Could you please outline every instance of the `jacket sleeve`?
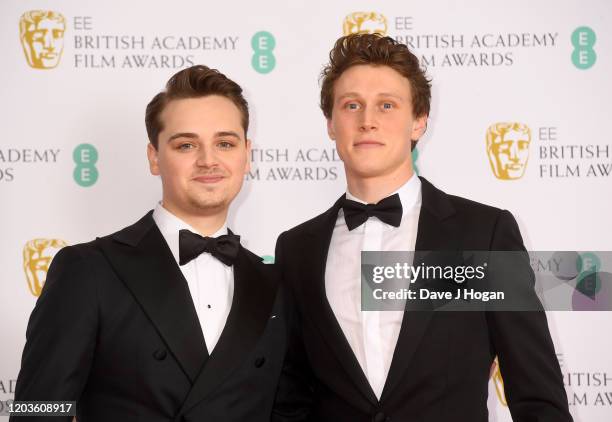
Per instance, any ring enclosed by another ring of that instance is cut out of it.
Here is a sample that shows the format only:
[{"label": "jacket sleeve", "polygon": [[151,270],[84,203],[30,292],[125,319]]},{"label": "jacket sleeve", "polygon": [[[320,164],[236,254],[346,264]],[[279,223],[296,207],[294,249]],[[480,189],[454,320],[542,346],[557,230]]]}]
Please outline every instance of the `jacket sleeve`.
[{"label": "jacket sleeve", "polygon": [[[567,398],[560,368],[548,327],[545,311],[494,311],[486,313],[490,336],[494,350],[499,359],[501,373],[504,380],[504,389],[511,414],[514,421],[571,422],[572,418],[569,412]],[[490,245],[490,251],[525,251],[522,238],[517,224],[512,214],[507,211],[501,211],[498,218]],[[514,277],[520,276],[518,288],[529,292],[528,300],[539,303],[533,287],[533,276],[528,259],[517,259],[512,262],[520,267],[514,266],[511,272]],[[530,304],[529,309],[535,309]]]},{"label": "jacket sleeve", "polygon": [[[82,256],[78,247],[65,247],[57,253],[50,266],[45,284],[29,320],[26,333],[26,342],[22,356],[21,367],[16,384],[15,401],[78,401],[86,383],[91,366],[96,342],[98,319],[95,278],[95,268]],[[73,417],[11,417],[10,421],[20,422],[33,421],[71,421]]]},{"label": "jacket sleeve", "polygon": [[313,400],[313,387],[312,376],[305,353],[302,341],[299,319],[299,314],[292,287],[292,281],[287,278],[286,263],[283,257],[285,246],[284,232],[277,240],[275,255],[275,263],[278,267],[281,274],[281,282],[283,286],[286,313],[288,330],[288,346],[277,391],[271,421],[276,422],[290,422],[307,421]]}]

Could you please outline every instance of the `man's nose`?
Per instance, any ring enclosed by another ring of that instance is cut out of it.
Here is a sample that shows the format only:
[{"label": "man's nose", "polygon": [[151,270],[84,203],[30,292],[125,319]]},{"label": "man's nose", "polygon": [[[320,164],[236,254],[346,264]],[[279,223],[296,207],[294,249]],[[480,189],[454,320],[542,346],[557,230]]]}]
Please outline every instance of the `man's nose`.
[{"label": "man's nose", "polygon": [[202,167],[214,167],[217,163],[215,149],[211,146],[203,145],[200,149],[196,161],[196,165]]},{"label": "man's nose", "polygon": [[373,107],[364,106],[360,114],[361,119],[360,124],[360,129],[363,131],[375,130],[378,126],[376,113]]}]

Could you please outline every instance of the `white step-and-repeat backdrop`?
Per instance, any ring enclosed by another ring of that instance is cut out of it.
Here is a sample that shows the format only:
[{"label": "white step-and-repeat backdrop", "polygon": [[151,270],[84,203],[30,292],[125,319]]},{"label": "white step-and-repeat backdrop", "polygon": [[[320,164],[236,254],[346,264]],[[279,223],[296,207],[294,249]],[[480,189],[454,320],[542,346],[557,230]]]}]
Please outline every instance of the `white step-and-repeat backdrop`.
[{"label": "white step-and-repeat backdrop", "polygon": [[[252,111],[253,168],[233,208],[229,226],[242,235],[247,247],[272,261],[276,235],[328,208],[344,190],[345,182],[341,161],[326,133],[324,117],[318,107],[318,76],[334,41],[345,32],[379,31],[407,44],[419,57],[433,79],[433,101],[428,130],[414,154],[417,171],[445,191],[511,210],[518,220],[529,250],[612,251],[612,106],[612,5],[608,0],[474,1],[310,1],[212,2],[189,0],[170,2],[139,1],[13,0],[0,3],[1,98],[0,185],[0,281],[2,285],[0,316],[4,326],[0,350],[0,401],[13,398],[27,321],[42,286],[50,260],[59,248],[112,232],[137,220],[160,199],[160,183],[147,172],[144,107],[176,70],[199,63],[218,68],[243,86]],[[611,313],[576,309],[572,312],[550,312],[549,320],[571,407],[576,422],[612,421]],[[513,124],[521,148],[497,156],[488,154],[487,140],[501,124]],[[491,382],[489,404],[491,421],[510,421],[498,373]]]}]

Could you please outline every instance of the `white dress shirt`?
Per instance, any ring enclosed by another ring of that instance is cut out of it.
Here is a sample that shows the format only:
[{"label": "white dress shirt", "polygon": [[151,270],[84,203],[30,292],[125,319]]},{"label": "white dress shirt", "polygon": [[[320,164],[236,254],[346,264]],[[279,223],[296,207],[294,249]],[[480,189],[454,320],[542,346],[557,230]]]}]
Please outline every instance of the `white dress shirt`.
[{"label": "white dress shirt", "polygon": [[[414,251],[421,203],[421,181],[415,174],[397,191],[401,200],[403,213],[399,228],[385,224],[375,217],[371,217],[362,225],[349,232],[345,222],[343,210],[339,211],[330,244],[325,271],[325,286],[327,299],[341,328],[376,396],[380,399],[389,370],[398,338],[404,313],[403,311],[361,311],[361,251]],[[351,200],[366,203],[347,191],[346,197]]]},{"label": "white dress shirt", "polygon": [[[234,290],[234,280],[233,267],[225,265],[208,253],[203,253],[180,268],[187,282],[204,337],[209,354],[211,354],[225,326],[232,303]],[[158,204],[153,213],[153,218],[167,243],[178,266],[179,264],[179,230],[186,229],[198,234],[198,231]],[[228,234],[226,222],[212,237]]]}]

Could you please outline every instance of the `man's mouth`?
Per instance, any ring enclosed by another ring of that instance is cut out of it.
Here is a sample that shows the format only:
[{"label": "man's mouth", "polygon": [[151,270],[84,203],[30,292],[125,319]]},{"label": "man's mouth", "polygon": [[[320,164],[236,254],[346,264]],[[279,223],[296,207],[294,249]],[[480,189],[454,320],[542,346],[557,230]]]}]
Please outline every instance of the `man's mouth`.
[{"label": "man's mouth", "polygon": [[224,176],[216,174],[213,174],[209,175],[205,175],[197,176],[192,179],[193,180],[197,182],[208,184],[211,184],[219,182],[223,180]]},{"label": "man's mouth", "polygon": [[354,142],[353,146],[356,148],[370,148],[384,146],[384,143],[381,142],[376,140],[370,139],[363,139],[365,140],[361,140]]}]

